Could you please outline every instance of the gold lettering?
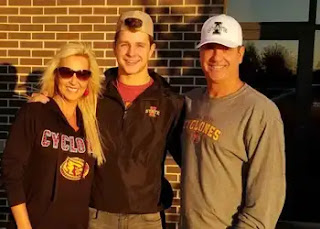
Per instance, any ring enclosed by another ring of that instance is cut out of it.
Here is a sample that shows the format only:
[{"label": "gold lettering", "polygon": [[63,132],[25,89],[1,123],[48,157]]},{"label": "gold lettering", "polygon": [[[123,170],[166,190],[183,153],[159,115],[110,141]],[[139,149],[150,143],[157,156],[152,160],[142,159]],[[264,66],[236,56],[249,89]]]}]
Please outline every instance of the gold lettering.
[{"label": "gold lettering", "polygon": [[207,136],[209,136],[211,138],[213,134],[216,129],[214,126],[211,126],[208,133],[207,132]]},{"label": "gold lettering", "polygon": [[196,120],[192,120],[190,124],[189,129],[192,130],[194,129],[194,127]]},{"label": "gold lettering", "polygon": [[198,130],[200,131],[198,132],[202,132],[204,128],[205,124],[205,122],[201,121],[203,122],[200,122]]},{"label": "gold lettering", "polygon": [[211,137],[215,140],[218,140],[221,133],[221,131],[217,129],[214,133],[213,137]]},{"label": "gold lettering", "polygon": [[211,125],[207,123],[205,123],[205,126],[202,132],[205,134],[207,134],[209,129]]}]

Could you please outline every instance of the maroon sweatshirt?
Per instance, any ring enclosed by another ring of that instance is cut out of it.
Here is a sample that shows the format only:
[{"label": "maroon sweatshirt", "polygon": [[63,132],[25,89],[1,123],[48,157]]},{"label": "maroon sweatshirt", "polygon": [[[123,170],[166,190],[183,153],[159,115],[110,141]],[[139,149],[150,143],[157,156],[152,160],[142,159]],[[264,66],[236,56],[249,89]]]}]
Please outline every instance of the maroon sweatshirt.
[{"label": "maroon sweatshirt", "polygon": [[87,152],[87,146],[84,136],[84,132],[80,110],[77,109],[78,125],[81,127],[76,132],[69,124],[54,100],[50,100],[47,104],[35,103],[27,103],[20,110],[12,127],[4,152],[2,161],[3,177],[8,196],[9,205],[14,206],[25,202],[33,229],[65,229],[69,228],[78,229],[86,229],[88,222],[88,207],[95,160]]}]

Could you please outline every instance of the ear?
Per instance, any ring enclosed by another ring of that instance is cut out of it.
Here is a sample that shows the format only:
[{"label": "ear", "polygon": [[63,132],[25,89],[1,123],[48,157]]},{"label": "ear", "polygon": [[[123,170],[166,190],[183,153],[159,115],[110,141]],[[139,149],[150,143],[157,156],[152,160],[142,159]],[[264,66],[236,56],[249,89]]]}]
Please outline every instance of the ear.
[{"label": "ear", "polygon": [[241,64],[242,63],[245,52],[245,46],[242,46],[238,47],[239,60],[239,64]]},{"label": "ear", "polygon": [[156,44],[154,43],[150,46],[149,57],[150,58],[151,58],[156,48]]}]

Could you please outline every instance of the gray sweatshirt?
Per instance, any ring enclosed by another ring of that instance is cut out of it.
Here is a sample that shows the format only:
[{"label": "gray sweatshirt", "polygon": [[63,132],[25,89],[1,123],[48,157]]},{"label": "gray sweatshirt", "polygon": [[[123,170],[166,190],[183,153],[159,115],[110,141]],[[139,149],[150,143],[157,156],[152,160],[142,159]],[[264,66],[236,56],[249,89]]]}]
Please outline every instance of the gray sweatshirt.
[{"label": "gray sweatshirt", "polygon": [[205,89],[196,89],[187,95],[186,101],[187,105],[187,116],[184,126],[184,136],[181,193],[182,198],[181,213],[181,228],[186,229],[202,229],[245,228],[274,229],[283,206],[285,197],[285,160],[283,124],[278,110],[274,103],[251,87],[246,84],[235,93],[221,98],[209,98]]}]

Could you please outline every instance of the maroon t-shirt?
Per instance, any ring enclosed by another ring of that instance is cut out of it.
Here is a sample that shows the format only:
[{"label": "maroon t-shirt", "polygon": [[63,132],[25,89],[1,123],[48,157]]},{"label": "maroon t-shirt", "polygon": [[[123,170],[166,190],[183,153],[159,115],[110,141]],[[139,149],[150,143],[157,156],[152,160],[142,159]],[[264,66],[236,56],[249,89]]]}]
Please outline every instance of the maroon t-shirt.
[{"label": "maroon t-shirt", "polygon": [[124,103],[126,108],[128,108],[137,97],[145,90],[150,86],[152,85],[154,81],[153,80],[151,77],[150,80],[148,83],[141,85],[127,85],[117,80],[116,82],[116,86],[119,93]]}]

